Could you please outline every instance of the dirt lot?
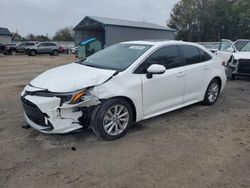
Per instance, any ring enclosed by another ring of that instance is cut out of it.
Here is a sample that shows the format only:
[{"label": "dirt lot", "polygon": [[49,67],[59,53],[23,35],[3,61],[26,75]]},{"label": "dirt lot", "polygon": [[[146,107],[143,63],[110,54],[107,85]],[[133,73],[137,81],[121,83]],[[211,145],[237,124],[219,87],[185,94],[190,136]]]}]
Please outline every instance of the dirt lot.
[{"label": "dirt lot", "polygon": [[30,80],[40,73],[52,67],[74,61],[74,56],[60,56],[56,57],[44,56],[31,57],[21,56],[5,57],[0,55],[0,181],[0,187],[98,187],[149,187],[198,188],[205,187],[250,188],[250,80],[244,79],[228,82],[225,90],[216,105],[211,107],[202,106],[198,104],[142,122],[132,127],[127,136],[117,141],[107,142],[97,139],[91,131],[66,135],[45,135],[34,130],[20,128],[25,125],[20,102],[20,93],[24,86]]}]

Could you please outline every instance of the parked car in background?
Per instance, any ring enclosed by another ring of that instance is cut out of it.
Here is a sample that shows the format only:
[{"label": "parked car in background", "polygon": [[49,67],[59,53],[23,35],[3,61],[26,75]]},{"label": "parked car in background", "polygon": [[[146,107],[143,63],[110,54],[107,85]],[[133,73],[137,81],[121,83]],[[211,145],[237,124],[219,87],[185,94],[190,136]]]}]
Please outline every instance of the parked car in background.
[{"label": "parked car in background", "polygon": [[39,42],[20,42],[22,43],[18,43],[15,45],[8,45],[6,49],[5,50],[5,54],[8,55],[6,54],[10,55],[14,55],[18,53],[25,53],[28,46],[29,47],[34,46]]},{"label": "parked car in background", "polygon": [[215,53],[226,62],[227,75],[229,79],[230,79],[234,80],[237,75],[248,76],[250,76],[250,40],[244,39],[237,40],[237,41],[233,43],[233,42],[229,40],[223,39],[220,46],[219,51]]},{"label": "parked car in background", "polygon": [[21,99],[24,107],[26,121],[29,125],[38,130],[45,133],[65,133],[90,126],[95,134],[103,139],[110,140],[118,139],[126,133],[132,122],[137,122],[146,119],[189,105],[202,101],[206,105],[213,105],[217,100],[226,83],[225,67],[222,65],[222,61],[207,49],[197,44],[178,41],[134,41],[117,44],[100,51],[90,56],[83,60],[49,70],[32,80],[24,89],[21,95]]},{"label": "parked car in background", "polygon": [[68,48],[68,52],[71,54],[76,54],[77,52],[77,47],[73,46],[75,47],[72,47]]},{"label": "parked car in background", "polygon": [[0,53],[3,53],[5,49],[5,45],[1,43],[0,44]]},{"label": "parked car in background", "polygon": [[8,43],[10,44],[6,44],[5,47],[4,51],[3,52],[4,55],[11,55],[12,53],[11,48],[12,50],[12,48],[17,46],[17,43]]},{"label": "parked car in background", "polygon": [[64,47],[60,45],[59,48],[59,53],[66,53],[66,51],[65,47]]},{"label": "parked car in background", "polygon": [[199,44],[210,50],[212,53],[216,53],[218,51],[220,44],[220,42],[201,42],[197,43]]},{"label": "parked car in background", "polygon": [[26,49],[26,53],[30,56],[34,56],[38,54],[48,54],[56,56],[60,53],[60,47],[57,43],[51,42],[41,42],[39,43],[34,46],[29,47]]}]

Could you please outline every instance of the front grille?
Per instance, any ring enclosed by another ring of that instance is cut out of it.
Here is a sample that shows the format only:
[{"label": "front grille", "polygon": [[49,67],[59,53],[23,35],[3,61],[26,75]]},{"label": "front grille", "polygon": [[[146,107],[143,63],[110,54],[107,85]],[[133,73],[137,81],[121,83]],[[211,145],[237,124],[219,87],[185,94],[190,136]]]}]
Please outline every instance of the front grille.
[{"label": "front grille", "polygon": [[36,124],[45,128],[47,129],[45,130],[52,130],[53,128],[53,127],[49,121],[48,122],[48,126],[45,122],[45,117],[47,117],[47,115],[41,112],[39,108],[36,105],[22,97],[23,98],[21,98],[24,109],[25,112],[29,119]]},{"label": "front grille", "polygon": [[250,60],[239,60],[238,69],[238,73],[241,74],[250,74]]}]

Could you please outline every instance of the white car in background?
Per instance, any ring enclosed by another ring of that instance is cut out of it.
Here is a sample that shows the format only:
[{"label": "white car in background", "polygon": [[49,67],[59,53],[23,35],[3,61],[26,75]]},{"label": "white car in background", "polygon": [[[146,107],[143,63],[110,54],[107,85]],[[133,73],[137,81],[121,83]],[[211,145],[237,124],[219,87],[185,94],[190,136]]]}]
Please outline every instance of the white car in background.
[{"label": "white car in background", "polygon": [[244,39],[237,40],[237,41],[233,43],[233,42],[229,40],[223,39],[220,46],[219,51],[215,52],[219,57],[223,59],[226,64],[227,70],[227,74],[230,79],[234,80],[236,75],[249,76],[250,76],[250,40]]},{"label": "white car in background", "polygon": [[216,101],[226,82],[225,68],[222,64],[221,60],[208,50],[197,44],[178,41],[135,41],[131,42],[126,42],[114,45],[96,53],[86,59],[56,68],[50,70],[37,77],[27,85],[21,95],[22,102],[24,107],[26,121],[29,125],[38,130],[45,133],[65,133],[90,126],[96,135],[107,140],[113,140],[119,138],[125,134],[132,123],[146,119],[189,105],[199,102],[202,102],[207,105],[213,105]]}]

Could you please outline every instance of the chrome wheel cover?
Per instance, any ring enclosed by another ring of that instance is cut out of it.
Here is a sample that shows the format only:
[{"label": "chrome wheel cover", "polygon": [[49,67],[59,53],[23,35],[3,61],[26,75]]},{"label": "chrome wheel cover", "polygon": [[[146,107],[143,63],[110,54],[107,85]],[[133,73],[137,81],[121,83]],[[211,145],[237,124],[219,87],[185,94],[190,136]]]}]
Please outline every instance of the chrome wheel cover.
[{"label": "chrome wheel cover", "polygon": [[125,130],[128,125],[129,121],[129,113],[126,107],[122,105],[115,105],[111,107],[110,107],[108,111],[105,114],[103,120],[103,125],[104,129],[107,134],[112,136],[116,136],[120,134]]}]

